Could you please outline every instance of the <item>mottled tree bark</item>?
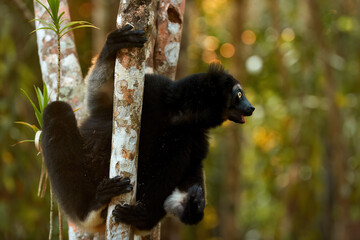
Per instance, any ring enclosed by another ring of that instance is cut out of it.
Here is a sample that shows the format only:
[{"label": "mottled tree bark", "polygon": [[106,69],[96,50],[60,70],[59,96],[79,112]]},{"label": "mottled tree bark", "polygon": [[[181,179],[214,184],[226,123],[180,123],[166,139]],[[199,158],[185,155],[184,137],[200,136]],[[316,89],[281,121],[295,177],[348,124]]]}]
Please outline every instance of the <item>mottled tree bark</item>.
[{"label": "mottled tree bark", "polygon": [[156,73],[166,76],[174,80],[175,78],[177,65],[179,56],[181,37],[183,25],[183,19],[185,8],[185,0],[162,0],[159,4],[157,24],[157,28],[158,32],[156,41],[154,57],[154,68]]},{"label": "mottled tree bark", "polygon": [[[83,80],[82,74],[77,55],[74,39],[72,32],[70,32],[62,37],[60,42],[61,50],[61,82],[62,84],[60,92],[60,99],[67,102],[75,109],[80,108],[76,113],[76,116],[79,120],[83,118],[85,113],[84,101]],[[50,30],[41,30],[36,32],[37,37],[38,51],[39,57],[43,80],[51,93],[51,100],[55,100],[56,96],[57,78],[57,38],[55,33]],[[35,1],[34,3],[35,18],[51,22],[51,19],[49,15],[43,7]],[[63,18],[70,20],[70,16],[68,7],[67,0],[61,0],[60,4],[59,13],[65,11]],[[44,27],[44,25],[38,21],[36,21],[36,28]],[[46,7],[47,5],[47,0],[40,0]]]},{"label": "mottled tree bark", "polygon": [[[149,27],[148,32],[149,36],[148,45],[145,52],[134,52],[126,53],[132,55],[131,60],[138,58],[138,62],[130,66],[129,58],[125,56],[119,61],[120,65],[116,70],[121,69],[119,76],[123,77],[128,75],[132,70],[132,81],[135,72],[140,75],[140,72],[144,73],[144,68],[147,73],[154,72],[175,79],[176,69],[179,54],[183,16],[185,4],[185,0],[171,1],[168,0],[160,2],[158,11],[155,11],[157,6],[155,1],[151,4],[151,8],[148,8],[148,13],[141,13],[147,9],[142,7],[129,4],[121,4],[119,9],[118,26],[124,25],[125,21],[133,24],[137,23],[140,28]],[[137,138],[136,143],[137,143],[140,129],[140,123],[141,103],[133,104],[138,106],[128,110],[126,114],[119,118],[122,124],[119,124],[115,119],[113,140],[114,148],[118,148],[122,144],[116,143],[114,136],[119,131],[119,135],[123,135],[121,141],[124,141],[124,135],[126,135],[135,142],[134,138]],[[129,128],[134,130],[120,132],[118,129],[123,124],[124,116],[129,116],[132,111],[135,115],[132,119],[139,119]],[[131,237],[132,233],[127,226],[121,226],[118,230],[108,229],[107,236],[127,236]],[[125,169],[130,167],[126,162],[123,168],[120,162],[120,175],[124,175],[133,177],[134,186],[136,182],[136,175],[130,173]],[[119,95],[120,99],[126,95],[124,91],[128,91],[128,87],[124,88],[123,84],[130,86],[124,82],[123,78],[119,83],[115,83],[115,89],[121,89],[123,96]],[[160,239],[160,224],[152,232],[150,236],[144,237],[142,239]],[[134,144],[132,149],[123,148],[120,155],[130,151],[130,156],[137,156],[136,149],[138,144]],[[149,18],[147,19],[142,19],[142,24],[131,20],[138,14]],[[143,86],[139,79],[135,91],[142,92]],[[133,159],[131,160],[132,166],[130,170],[136,173],[136,164]],[[117,113],[121,111],[114,105],[114,119]],[[157,27],[155,27],[155,12],[158,12],[157,21]],[[134,201],[135,191],[128,201]],[[116,164],[111,163],[111,169],[116,169]],[[119,155],[120,151],[114,150],[115,154],[114,156]],[[131,12],[131,16],[126,16],[124,12]],[[119,90],[115,90],[114,97]],[[115,82],[117,77],[117,73],[115,73]],[[108,227],[112,228],[110,221]],[[120,104],[131,104],[123,102]],[[121,174],[122,168],[125,172]],[[138,131],[136,135],[134,134],[136,130]],[[110,173],[110,177],[115,173]],[[155,40],[156,45],[154,53]],[[110,214],[111,208],[108,209]]]},{"label": "mottled tree bark", "polygon": [[[72,32],[71,32],[62,37],[60,42],[61,50],[61,80],[62,86],[60,92],[60,99],[69,103],[73,109],[80,109],[75,113],[78,121],[84,118],[86,109],[84,104],[83,77],[77,55],[73,34]],[[56,34],[50,30],[40,30],[36,32],[39,58],[43,80],[46,84],[52,101],[56,100],[58,67],[58,47]],[[41,19],[45,21],[51,22],[51,19],[49,15],[43,7],[34,0],[34,10],[36,19]],[[59,12],[66,11],[63,17],[68,20],[64,23],[70,21],[70,15],[67,0],[61,0],[60,5]],[[80,234],[75,235],[75,230],[69,225],[69,239],[86,239]],[[37,29],[45,26],[38,21],[34,22]],[[46,6],[48,6],[47,1],[45,0],[39,0]]]},{"label": "mottled tree bark", "polygon": [[[113,121],[112,149],[111,153],[110,170],[110,178],[117,176],[129,177],[134,187],[136,184],[138,149],[141,120],[141,114],[144,84],[146,54],[145,48],[151,48],[151,39],[149,44],[148,42],[143,49],[134,48],[121,50],[115,63]],[[117,28],[122,27],[128,23],[134,26],[135,29],[144,29],[150,32],[155,26],[156,1],[126,1],[122,0],[120,3],[117,21]],[[112,216],[112,212],[116,204],[121,203],[135,204],[136,190],[135,186],[133,191],[127,194],[123,194],[115,199],[109,204],[108,211],[106,239],[133,239],[134,234],[132,228],[125,224],[114,223]]]},{"label": "mottled tree bark", "polygon": [[[183,22],[185,7],[185,0],[161,0],[157,10],[157,25],[156,30],[157,30],[155,45],[155,49],[152,55],[153,55],[152,61],[147,61],[147,67],[152,68],[154,73],[168,77],[173,80],[175,80],[177,66],[180,50],[180,45],[183,26]],[[161,231],[160,222],[152,231],[150,235],[142,238],[143,239],[153,240],[160,239]]]},{"label": "mottled tree bark", "polygon": [[[112,156],[129,160],[133,167],[126,163],[124,168],[119,162],[111,163],[110,177],[118,174],[132,177],[134,186],[136,182],[136,175],[129,172],[135,171],[138,141],[140,123],[144,72],[149,73],[153,72],[167,76],[174,80],[179,52],[185,0],[172,1],[168,0],[159,3],[159,16],[157,28],[155,26],[157,1],[153,0],[145,2],[149,5],[136,6],[132,3],[121,2],[117,23],[118,27],[130,22],[137,29],[143,28],[147,29],[149,39],[146,49],[128,52],[125,50],[117,61],[115,77],[114,132],[113,144],[120,146],[121,150],[114,149]],[[86,110],[83,106],[84,101],[83,80],[74,42],[73,34],[71,32],[61,39],[61,74],[62,84],[60,92],[61,100],[69,102],[74,109],[81,108],[75,113],[79,121],[84,118]],[[37,31],[40,63],[44,81],[52,93],[51,100],[55,99],[57,72],[57,52],[56,35],[50,30]],[[75,226],[69,225],[69,239],[101,239],[104,237],[77,233]],[[35,17],[46,21],[50,20],[49,14],[34,0]],[[110,221],[109,224],[108,238],[116,238],[116,236],[131,236],[131,232],[127,233],[117,229]],[[60,12],[65,11],[65,16],[70,22],[70,16],[67,1],[61,0]],[[148,239],[160,239],[160,224],[152,234]],[[36,28],[43,27],[41,23],[36,22]],[[133,113],[124,115],[124,109]],[[125,105],[135,103],[133,107],[125,107]],[[135,191],[129,194],[130,198],[135,196]],[[155,40],[157,44],[157,50],[154,54]],[[124,137],[116,137],[119,133]],[[46,0],[40,0],[46,5]],[[128,12],[127,16],[121,13]],[[120,169],[125,169],[123,174]],[[137,15],[139,19],[134,21]],[[128,124],[127,128],[124,124]]]}]

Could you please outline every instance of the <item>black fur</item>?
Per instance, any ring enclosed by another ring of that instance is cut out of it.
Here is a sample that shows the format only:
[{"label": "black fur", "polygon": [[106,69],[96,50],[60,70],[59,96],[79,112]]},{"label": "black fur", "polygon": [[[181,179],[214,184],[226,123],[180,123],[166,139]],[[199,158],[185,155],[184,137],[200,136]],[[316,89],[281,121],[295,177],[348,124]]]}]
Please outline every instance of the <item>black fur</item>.
[{"label": "black fur", "polygon": [[[115,220],[132,225],[141,230],[150,230],[165,216],[164,203],[175,188],[188,193],[183,203],[183,211],[177,212],[177,217],[186,224],[196,224],[202,219],[205,202],[202,167],[202,161],[206,156],[208,149],[207,130],[217,126],[227,119],[242,123],[243,117],[251,115],[254,109],[245,97],[239,83],[219,65],[212,65],[207,73],[195,74],[174,82],[167,78],[157,75],[146,75],[142,115],[138,167],[137,204],[133,206],[127,205],[117,205],[113,213]],[[74,115],[69,105],[63,102],[54,102],[48,105],[44,112],[44,122],[42,144],[45,160],[53,190],[64,212],[76,223],[85,221],[89,213],[106,207],[112,197],[132,190],[129,179],[118,178],[108,179],[112,128],[112,83],[114,63],[116,51],[125,47],[141,47],[144,43],[143,31],[131,31],[131,27],[125,27],[110,34],[102,51],[94,67],[88,76],[87,96],[90,115],[78,130]],[[238,97],[238,92],[242,92],[242,98]]]}]

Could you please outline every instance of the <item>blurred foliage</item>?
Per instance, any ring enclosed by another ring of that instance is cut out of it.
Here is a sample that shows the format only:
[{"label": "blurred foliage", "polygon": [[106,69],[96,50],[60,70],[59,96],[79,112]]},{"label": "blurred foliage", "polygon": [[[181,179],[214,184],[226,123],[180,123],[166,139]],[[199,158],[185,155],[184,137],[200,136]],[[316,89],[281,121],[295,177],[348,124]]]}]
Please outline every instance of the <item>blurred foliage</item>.
[{"label": "blurred foliage", "polygon": [[[237,8],[236,1],[224,0],[204,0],[195,2],[196,10],[189,26],[189,39],[194,39],[187,48],[192,73],[206,69],[206,63],[221,62],[233,73],[239,73],[248,98],[256,107],[254,114],[241,129],[241,155],[238,160],[240,177],[239,186],[239,200],[236,206],[237,239],[349,239],[360,230],[360,193],[359,110],[358,105],[360,93],[359,70],[360,64],[359,3],[355,1],[318,1],[317,16],[311,11],[313,6],[306,1],[242,1],[244,9]],[[214,237],[221,238],[221,203],[224,193],[222,182],[227,178],[226,165],[226,146],[231,139],[225,137],[230,124],[213,132],[211,154],[206,162],[209,203],[219,215],[216,226],[205,235],[199,235],[199,231],[193,233],[192,238],[202,239]],[[341,159],[333,159],[331,150],[336,144],[340,144]],[[224,46],[234,46],[236,55],[232,55],[233,50],[223,50]],[[339,115],[335,116],[330,114],[334,110],[333,101]],[[335,121],[340,122],[340,129],[333,129]],[[242,16],[243,23],[235,19],[237,14]],[[341,160],[340,164],[330,162]],[[341,230],[335,229],[340,226]]]},{"label": "blurred foliage", "polygon": [[[36,156],[36,150],[31,142],[13,147],[11,146],[22,139],[31,139],[33,132],[29,129],[13,123],[19,121],[37,122],[32,107],[20,90],[20,88],[32,93],[33,85],[41,85],[41,77],[38,64],[32,64],[38,62],[35,36],[28,36],[33,28],[14,5],[1,1],[0,6],[0,20],[1,24],[0,33],[0,119],[1,126],[0,131],[0,209],[0,239],[35,239],[40,236],[47,236],[47,223],[49,208],[45,206],[48,201],[37,197],[37,185],[41,167],[41,159]],[[28,1],[30,10],[32,1]],[[33,99],[37,96],[31,95]]]},{"label": "blurred foliage", "polygon": [[[186,19],[182,49],[185,53],[182,75],[206,70],[208,63],[216,61],[224,64],[241,82],[249,100],[257,107],[253,115],[240,127],[226,121],[223,127],[212,131],[210,138],[210,153],[206,161],[208,203],[204,219],[198,226],[190,227],[181,226],[181,239],[224,239],[224,222],[227,217],[234,217],[235,227],[235,239],[355,239],[360,233],[360,151],[359,104],[360,90],[360,27],[359,2],[354,0],[321,0],[315,1],[271,0],[187,0]],[[0,3],[0,57],[0,120],[1,124],[0,167],[0,239],[45,239],[48,231],[48,200],[40,199],[36,195],[41,163],[31,143],[11,147],[16,141],[29,138],[31,131],[12,124],[17,120],[35,122],[31,107],[20,92],[20,87],[29,92],[33,85],[41,86],[41,76],[39,68],[35,36],[28,35],[34,28],[15,5],[8,0]],[[82,69],[86,71],[94,54],[91,50],[91,30],[84,29],[75,33]],[[92,2],[79,0],[70,2],[72,18],[91,21]],[[239,140],[237,157],[231,160],[237,164],[235,173],[229,173],[229,148]],[[238,179],[232,193],[226,185],[231,178]],[[28,10],[32,13],[32,1],[25,1]],[[224,208],[230,202],[230,213]]]}]

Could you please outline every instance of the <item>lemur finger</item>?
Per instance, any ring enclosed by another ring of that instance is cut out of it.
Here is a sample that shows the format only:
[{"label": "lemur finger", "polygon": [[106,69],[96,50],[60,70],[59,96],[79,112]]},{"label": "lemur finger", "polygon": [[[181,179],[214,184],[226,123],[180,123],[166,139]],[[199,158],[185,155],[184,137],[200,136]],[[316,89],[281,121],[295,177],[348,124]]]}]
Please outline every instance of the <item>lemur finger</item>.
[{"label": "lemur finger", "polygon": [[131,30],[132,28],[133,30],[133,26],[129,24],[126,24],[124,27],[120,28],[117,29],[112,32],[107,36],[110,37],[111,37],[111,36],[120,34]]},{"label": "lemur finger", "polygon": [[125,31],[128,31],[134,28],[132,25],[127,23],[126,25],[121,28],[118,29],[123,32]]},{"label": "lemur finger", "polygon": [[117,185],[114,185],[107,188],[102,189],[97,191],[98,194],[115,193],[124,192],[128,192],[132,191],[133,187],[131,184],[121,184]]},{"label": "lemur finger", "polygon": [[139,43],[133,42],[135,43],[129,42],[127,43],[120,43],[115,45],[114,48],[117,49],[127,48],[134,47],[140,47],[140,48],[144,46],[144,43]]},{"label": "lemur finger", "polygon": [[131,186],[129,178],[125,178],[118,176],[110,179],[106,179],[102,181],[99,185],[97,189],[98,193],[100,191],[104,191],[108,189],[110,189],[116,187],[124,187],[129,185]]},{"label": "lemur finger", "polygon": [[116,223],[117,222],[123,222],[131,224],[135,221],[137,225],[138,224],[146,223],[148,219],[148,217],[145,210],[139,206],[135,206],[126,204],[122,205],[118,204],[113,211],[112,214],[115,218]]},{"label": "lemur finger", "polygon": [[122,36],[137,35],[144,35],[146,32],[143,30],[136,30],[132,31],[129,31],[122,33]]},{"label": "lemur finger", "polygon": [[146,42],[147,40],[147,38],[141,35],[125,35],[119,36],[116,38],[114,38],[107,41],[111,43],[130,42]]},{"label": "lemur finger", "polygon": [[133,35],[137,36],[144,35],[146,32],[143,30],[127,31],[121,31],[117,30],[109,34],[107,38],[111,40],[114,40],[125,36],[129,36]]},{"label": "lemur finger", "polygon": [[133,188],[130,184],[129,186],[124,186],[116,187],[109,189],[107,189],[101,192],[101,197],[102,195],[107,196],[105,195],[110,196],[117,196],[121,194],[130,192],[134,189]]},{"label": "lemur finger", "polygon": [[147,39],[146,37],[135,36],[131,36],[131,35],[124,38],[125,39],[126,39],[130,42],[135,42],[144,43],[148,40]]},{"label": "lemur finger", "polygon": [[98,202],[102,203],[100,204],[105,204],[109,203],[112,198],[119,195],[130,192],[134,189],[133,188],[130,184],[130,186],[126,186],[116,187],[99,192],[97,192],[96,198]]},{"label": "lemur finger", "polygon": [[122,29],[117,29],[107,35],[107,40],[109,40],[115,38],[117,37],[115,36],[122,36],[124,32]]}]

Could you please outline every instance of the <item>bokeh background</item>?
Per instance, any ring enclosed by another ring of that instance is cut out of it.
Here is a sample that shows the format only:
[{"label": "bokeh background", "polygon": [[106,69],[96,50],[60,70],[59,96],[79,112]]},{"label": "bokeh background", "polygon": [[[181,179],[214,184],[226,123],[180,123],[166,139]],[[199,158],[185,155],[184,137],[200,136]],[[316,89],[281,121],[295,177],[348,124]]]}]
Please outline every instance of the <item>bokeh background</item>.
[{"label": "bokeh background", "polygon": [[[208,203],[204,219],[199,225],[191,227],[180,225],[174,220],[163,222],[163,239],[243,239],[247,240],[274,239],[322,239],[327,240],[360,239],[360,130],[359,126],[360,80],[360,2],[355,0],[187,0],[184,30],[177,78],[193,73],[206,70],[209,63],[220,62],[243,84],[248,98],[256,108],[253,116],[246,119],[246,124],[239,126],[227,121],[222,127],[212,131],[210,136],[211,150],[206,160],[207,190]],[[33,86],[42,86],[35,35],[28,34],[35,28],[29,20],[33,18],[33,3],[29,0],[0,0],[0,224],[0,239],[47,239],[49,227],[49,194],[43,199],[37,197],[37,188],[41,167],[41,160],[31,143],[12,145],[19,141],[33,137],[30,130],[13,122],[18,121],[37,123],[31,107],[21,92],[21,88],[34,95]],[[115,28],[115,18],[118,7],[118,0],[73,0],[69,2],[72,20],[88,20],[102,30],[82,29],[75,31],[76,43],[83,73],[87,72],[92,58],[102,46],[106,33]]]}]

